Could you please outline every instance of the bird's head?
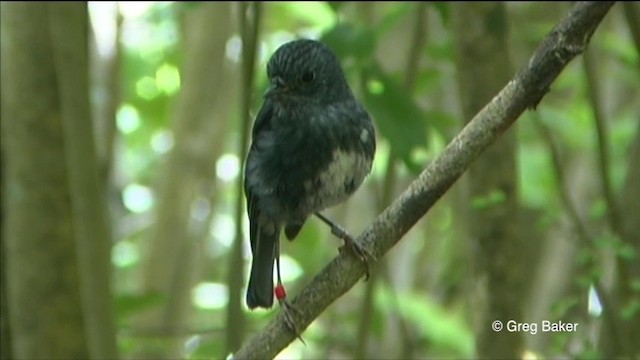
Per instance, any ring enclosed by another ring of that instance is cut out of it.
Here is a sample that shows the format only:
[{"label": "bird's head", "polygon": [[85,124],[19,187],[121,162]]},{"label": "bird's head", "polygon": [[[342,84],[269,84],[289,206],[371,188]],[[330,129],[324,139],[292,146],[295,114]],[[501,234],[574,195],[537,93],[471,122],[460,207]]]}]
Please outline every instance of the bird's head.
[{"label": "bird's head", "polygon": [[338,59],[328,47],[320,42],[313,40],[302,39],[289,42],[279,47],[270,59],[267,65],[267,74],[271,85],[264,96],[280,98],[300,97],[317,102],[330,102],[350,97],[350,91]]}]

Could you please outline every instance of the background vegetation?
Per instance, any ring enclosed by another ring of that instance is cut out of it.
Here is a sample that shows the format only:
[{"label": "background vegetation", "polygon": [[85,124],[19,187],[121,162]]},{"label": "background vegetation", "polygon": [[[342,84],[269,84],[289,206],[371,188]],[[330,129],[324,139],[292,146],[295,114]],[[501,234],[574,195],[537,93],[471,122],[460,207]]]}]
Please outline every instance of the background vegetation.
[{"label": "background vegetation", "polygon": [[[223,358],[238,347],[279,311],[249,311],[243,303],[250,256],[241,179],[250,126],[266,86],[265,61],[282,42],[302,36],[322,39],[337,52],[354,91],[375,118],[379,145],[372,173],[351,200],[326,212],[356,235],[434,158],[462,127],[510,78],[570,7],[569,3],[292,3],[88,3],[34,5],[2,2],[2,358]],[[538,107],[508,131],[374,269],[371,277],[336,302],[302,334],[307,345],[295,341],[279,356],[283,358],[397,358],[552,357],[607,358],[640,356],[640,311],[640,6],[636,3],[617,3],[595,33],[588,51],[565,70]],[[283,279],[290,295],[296,293],[335,255],[340,244],[323,223],[309,220],[296,242],[282,242]],[[546,333],[491,331],[492,320],[527,322],[551,321],[579,324],[576,332]]]}]

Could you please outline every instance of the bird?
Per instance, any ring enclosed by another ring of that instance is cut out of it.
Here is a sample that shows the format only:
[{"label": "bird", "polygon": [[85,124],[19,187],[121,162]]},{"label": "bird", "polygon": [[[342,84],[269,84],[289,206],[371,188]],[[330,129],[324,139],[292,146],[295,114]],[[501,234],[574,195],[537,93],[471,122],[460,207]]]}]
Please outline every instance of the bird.
[{"label": "bird", "polygon": [[[333,233],[344,240],[366,264],[372,256],[362,249],[345,230],[319,212],[343,202],[357,190],[371,170],[376,148],[375,130],[371,116],[357,99],[348,84],[339,60],[328,46],[317,40],[298,39],[282,44],[269,58],[266,68],[269,84],[253,124],[250,147],[246,158],[244,170],[244,186],[249,222],[249,234],[252,254],[251,269],[246,294],[246,303],[249,308],[272,308],[274,292],[273,272],[275,263],[277,267],[277,282],[281,285],[279,262],[280,247],[279,238],[283,229],[287,239],[294,240],[309,217],[315,215],[330,226]],[[276,288],[276,298],[281,298]]]}]

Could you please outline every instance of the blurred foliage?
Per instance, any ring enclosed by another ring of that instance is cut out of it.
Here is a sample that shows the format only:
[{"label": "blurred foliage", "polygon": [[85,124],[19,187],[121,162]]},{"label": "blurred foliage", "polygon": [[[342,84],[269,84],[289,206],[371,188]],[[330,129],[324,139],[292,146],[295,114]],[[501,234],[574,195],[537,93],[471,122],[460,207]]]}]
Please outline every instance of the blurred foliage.
[{"label": "blurred foliage", "polygon": [[[274,2],[265,4],[255,85],[253,113],[257,112],[266,83],[264,67],[269,55],[283,42],[303,35],[321,39],[336,51],[354,91],[375,118],[380,143],[375,170],[366,182],[359,199],[376,197],[385,175],[380,169],[389,152],[403,161],[397,183],[406,185],[449,141],[462,124],[456,93],[450,5],[444,2],[428,3],[428,37],[420,54],[414,89],[410,91],[403,85],[417,3]],[[162,341],[164,335],[129,336],[130,317],[165,300],[160,294],[140,294],[140,240],[149,225],[147,219],[155,204],[152,189],[159,165],[172,146],[171,112],[181,85],[179,71],[185,45],[182,41],[181,20],[185,12],[198,11],[199,3],[121,3],[122,16],[121,73],[122,95],[117,117],[119,145],[114,151],[117,176],[113,182],[125,208],[114,221],[121,230],[113,251],[117,305],[121,329],[120,343],[124,358],[130,357],[139,342]],[[437,269],[443,265],[418,259],[436,244],[432,238],[450,239],[456,236],[451,214],[453,204],[444,202],[430,216],[431,227],[412,231],[402,246],[414,248],[411,261],[400,261],[400,248],[391,252],[390,278],[404,280],[396,287],[394,283],[376,287],[372,333],[381,357],[394,357],[398,347],[385,341],[391,313],[403,318],[417,340],[414,357],[472,357],[474,340],[469,314],[473,309],[460,310],[460,298],[445,302],[442,289],[429,285],[443,283],[452,288],[462,286],[460,278]],[[541,214],[527,225],[547,229],[564,217],[548,148],[530,118],[537,115],[562,145],[562,159],[582,162],[595,170],[596,144],[592,107],[587,96],[583,68],[577,59],[565,70],[534,114],[526,113],[517,126],[518,141],[520,205]],[[238,110],[234,109],[224,156],[219,159],[215,170],[219,193],[209,239],[201,251],[205,269],[192,293],[194,311],[188,331],[191,335],[185,345],[192,358],[218,358],[224,345],[226,294],[225,275],[233,234],[234,179],[241,174],[242,160],[237,158]],[[590,48],[601,57],[607,114],[612,118],[608,123],[611,140],[611,166],[615,193],[620,193],[626,174],[626,152],[637,128],[640,73],[640,59],[625,27],[611,19],[600,27]],[[280,355],[284,358],[350,357],[360,316],[359,304],[363,286],[359,285],[305,331],[306,347],[296,341]],[[321,223],[309,220],[295,243],[283,242],[283,271],[292,294],[329,261],[339,245]],[[543,4],[507,4],[515,26],[510,27],[515,59],[526,59],[562,14],[540,14]],[[625,259],[638,261],[637,250],[600,231],[599,251],[612,250]],[[604,222],[606,206],[598,193],[582,200],[593,223]],[[246,312],[249,333],[253,333],[273,317],[277,310]],[[239,38],[237,34],[228,41],[226,57],[230,67],[239,68]],[[504,201],[503,193],[491,193],[482,198],[472,199],[471,208],[480,209]],[[553,315],[561,317],[582,300],[567,296],[555,304]],[[593,278],[602,276],[600,270],[593,266],[578,282],[587,289]],[[447,255],[442,263],[454,261],[462,249],[443,246],[439,253]],[[546,355],[552,357],[566,350],[567,338],[559,338]],[[576,263],[593,264],[598,254],[583,249]],[[636,301],[624,306],[625,317],[639,313],[640,302]],[[426,273],[442,276],[441,282],[426,281]],[[593,358],[599,354],[585,350],[578,358]],[[367,210],[364,224],[370,222],[377,212]],[[593,169],[573,178],[594,177]],[[103,29],[95,29],[99,41]],[[245,258],[251,259],[245,244]]]}]

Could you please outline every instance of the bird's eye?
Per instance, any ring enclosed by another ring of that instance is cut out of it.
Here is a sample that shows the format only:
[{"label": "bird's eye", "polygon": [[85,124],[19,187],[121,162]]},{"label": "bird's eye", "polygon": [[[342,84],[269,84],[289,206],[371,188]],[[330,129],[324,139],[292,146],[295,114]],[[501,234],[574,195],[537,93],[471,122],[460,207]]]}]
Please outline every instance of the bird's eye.
[{"label": "bird's eye", "polygon": [[315,77],[315,73],[312,71],[307,71],[302,74],[301,79],[303,83],[309,83],[313,81]]}]

